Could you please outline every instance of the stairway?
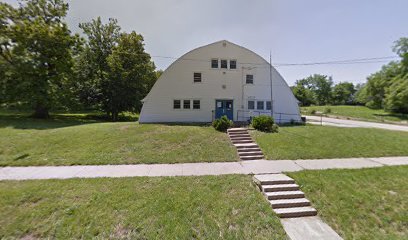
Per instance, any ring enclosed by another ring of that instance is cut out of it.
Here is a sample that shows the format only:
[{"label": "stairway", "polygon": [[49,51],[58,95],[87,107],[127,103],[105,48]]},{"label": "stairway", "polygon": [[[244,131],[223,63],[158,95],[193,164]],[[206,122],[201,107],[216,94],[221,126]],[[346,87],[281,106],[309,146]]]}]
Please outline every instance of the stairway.
[{"label": "stairway", "polygon": [[313,216],[317,215],[317,211],[312,207],[309,200],[305,198],[305,196],[303,192],[299,190],[299,186],[295,182],[293,179],[283,174],[263,174],[261,175],[255,175],[254,180],[264,195],[270,203],[274,211],[279,217],[284,218],[293,218],[298,217]]},{"label": "stairway", "polygon": [[264,156],[261,150],[257,144],[253,141],[246,128],[231,128],[227,130],[228,135],[231,141],[237,149],[238,153],[239,156],[241,160],[257,160],[264,159]]}]

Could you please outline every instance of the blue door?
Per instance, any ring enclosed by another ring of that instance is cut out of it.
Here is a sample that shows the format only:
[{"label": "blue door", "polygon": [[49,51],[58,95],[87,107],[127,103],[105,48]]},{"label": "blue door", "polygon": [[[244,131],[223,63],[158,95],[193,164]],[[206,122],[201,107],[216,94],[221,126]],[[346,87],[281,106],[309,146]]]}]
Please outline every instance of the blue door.
[{"label": "blue door", "polygon": [[226,115],[228,119],[233,120],[233,100],[216,100],[216,104],[215,117],[216,119],[220,118],[225,115]]}]

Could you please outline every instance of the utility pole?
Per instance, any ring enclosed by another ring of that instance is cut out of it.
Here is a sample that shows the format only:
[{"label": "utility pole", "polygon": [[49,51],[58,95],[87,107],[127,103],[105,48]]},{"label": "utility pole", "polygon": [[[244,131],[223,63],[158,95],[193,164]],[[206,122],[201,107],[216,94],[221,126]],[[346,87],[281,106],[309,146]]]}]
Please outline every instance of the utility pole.
[{"label": "utility pole", "polygon": [[270,52],[270,56],[269,60],[271,61],[269,61],[270,67],[270,90],[271,106],[271,117],[273,117],[273,93],[272,84],[273,86],[272,82],[273,84],[272,77],[272,65],[271,50]]}]

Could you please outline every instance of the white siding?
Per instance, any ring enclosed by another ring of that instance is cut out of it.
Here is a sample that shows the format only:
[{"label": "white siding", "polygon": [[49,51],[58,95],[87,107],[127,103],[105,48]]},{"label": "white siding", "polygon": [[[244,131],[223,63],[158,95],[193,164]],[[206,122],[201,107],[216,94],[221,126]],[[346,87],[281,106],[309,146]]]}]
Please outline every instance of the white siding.
[{"label": "white siding", "polygon": [[[140,123],[155,122],[211,122],[216,99],[234,99],[234,120],[237,120],[237,110],[247,111],[247,99],[252,98],[259,100],[270,101],[270,79],[269,64],[263,58],[251,51],[227,41],[220,41],[193,50],[184,55],[167,68],[144,100],[140,118]],[[275,119],[283,122],[293,120],[300,121],[300,116],[297,102],[286,82],[273,67],[272,75],[273,83],[273,107]],[[188,99],[196,99],[201,101],[201,110],[193,110],[173,109],[173,99],[179,100]],[[237,69],[233,70],[225,69],[211,69],[211,62],[213,58],[233,60],[237,60]],[[202,72],[202,83],[193,83],[193,72]],[[246,74],[254,74],[254,84],[245,84]],[[270,111],[263,111],[269,115]],[[278,113],[288,114],[283,115]]]}]

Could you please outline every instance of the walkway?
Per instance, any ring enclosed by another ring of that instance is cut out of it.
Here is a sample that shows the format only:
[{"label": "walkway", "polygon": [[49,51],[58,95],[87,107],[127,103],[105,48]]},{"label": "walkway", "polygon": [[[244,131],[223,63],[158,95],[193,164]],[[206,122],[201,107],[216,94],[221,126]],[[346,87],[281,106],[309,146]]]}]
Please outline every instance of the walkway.
[{"label": "walkway", "polygon": [[332,118],[316,116],[306,116],[307,122],[309,123],[318,125],[322,120],[322,125],[332,126],[343,127],[352,127],[373,128],[377,128],[389,130],[400,131],[404,131],[408,132],[408,126],[397,125],[391,124],[362,121],[351,120],[341,119]]},{"label": "walkway", "polygon": [[320,169],[347,168],[351,169],[397,165],[408,165],[408,156],[406,157],[361,158],[335,159],[305,160],[256,160],[236,162],[196,163],[170,164],[160,164],[118,165],[73,166],[49,166],[27,167],[4,167],[0,168],[0,180],[51,179],[86,178],[109,177],[126,177],[147,176],[151,177],[160,176],[189,176],[212,175],[235,174],[260,174],[290,172],[305,170]]}]

